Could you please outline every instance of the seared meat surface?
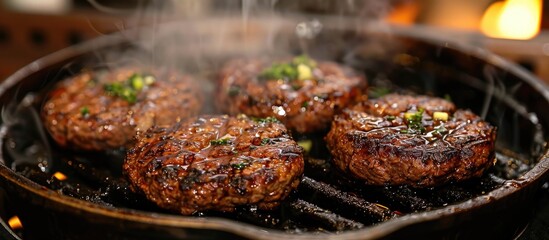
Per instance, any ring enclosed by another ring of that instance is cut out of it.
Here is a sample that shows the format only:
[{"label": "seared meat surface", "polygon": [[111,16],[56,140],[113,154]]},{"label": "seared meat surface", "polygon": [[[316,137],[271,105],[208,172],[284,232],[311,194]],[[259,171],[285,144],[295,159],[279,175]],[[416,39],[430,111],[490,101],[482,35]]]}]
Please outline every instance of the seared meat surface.
[{"label": "seared meat surface", "polygon": [[218,106],[223,112],[234,115],[241,113],[257,117],[275,117],[284,123],[290,130],[302,133],[308,133],[327,130],[334,115],[357,100],[365,84],[365,80],[350,69],[332,62],[317,62],[302,56],[288,61],[273,62],[260,59],[239,59],[228,62],[221,70],[218,91]]},{"label": "seared meat surface", "polygon": [[191,78],[168,69],[153,69],[141,67],[123,67],[111,70],[84,71],[59,83],[49,96],[43,107],[42,115],[45,127],[56,142],[62,146],[80,150],[105,150],[131,146],[134,141],[134,137],[138,132],[142,132],[155,125],[166,125],[174,123],[191,116],[196,116],[200,110],[202,98],[200,92]]},{"label": "seared meat surface", "polygon": [[423,96],[408,96],[391,94],[380,98],[367,101],[345,110],[342,114],[336,117],[328,134],[326,140],[336,166],[340,169],[373,185],[410,185],[416,187],[426,187],[435,186],[450,182],[456,182],[479,176],[486,170],[493,165],[495,157],[494,145],[496,137],[496,128],[468,110],[457,110],[453,104],[442,99]]},{"label": "seared meat surface", "polygon": [[123,166],[123,171],[130,181],[134,191],[144,193],[148,199],[161,207],[187,215],[199,211],[213,210],[230,212],[240,205],[255,205],[261,209],[270,209],[275,207],[297,187],[304,169],[302,150],[289,135],[286,128],[274,118],[258,119],[251,119],[243,115],[233,117],[223,116],[203,116],[180,123],[168,128],[153,127],[141,135],[136,146],[129,150]]}]

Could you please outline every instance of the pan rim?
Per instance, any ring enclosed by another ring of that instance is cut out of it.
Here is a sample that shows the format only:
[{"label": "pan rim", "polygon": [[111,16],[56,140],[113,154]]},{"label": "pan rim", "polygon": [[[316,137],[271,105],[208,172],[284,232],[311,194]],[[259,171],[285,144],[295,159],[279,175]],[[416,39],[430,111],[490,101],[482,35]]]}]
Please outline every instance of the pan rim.
[{"label": "pan rim", "polygon": [[[120,220],[180,228],[194,228],[218,230],[228,232],[249,238],[272,239],[288,238],[293,239],[373,239],[389,235],[404,227],[433,220],[460,212],[465,212],[485,206],[492,202],[501,200],[513,194],[517,194],[528,185],[546,181],[549,176],[549,151],[547,147],[536,165],[519,179],[507,180],[504,185],[483,195],[438,209],[409,214],[361,229],[334,234],[316,233],[305,233],[297,234],[265,228],[241,222],[215,217],[200,218],[149,212],[124,208],[111,208],[66,196],[45,188],[18,174],[6,166],[3,157],[3,149],[0,147],[0,176],[10,184],[14,184],[33,194],[76,210],[108,217],[116,220]],[[124,43],[126,39],[120,34],[112,34],[103,36],[53,53],[32,62],[11,75],[0,84],[0,95],[2,95],[9,89],[32,74],[52,64],[81,55],[93,50]],[[549,87],[530,73],[505,59],[481,48],[455,43],[451,43],[444,46],[460,51],[466,52],[495,66],[504,69],[520,78],[545,97],[545,101],[549,101]],[[431,39],[426,39],[424,35],[412,31],[403,32],[403,36],[415,38],[430,43],[439,44]],[[2,145],[8,129],[6,125],[0,125],[0,145]]]}]

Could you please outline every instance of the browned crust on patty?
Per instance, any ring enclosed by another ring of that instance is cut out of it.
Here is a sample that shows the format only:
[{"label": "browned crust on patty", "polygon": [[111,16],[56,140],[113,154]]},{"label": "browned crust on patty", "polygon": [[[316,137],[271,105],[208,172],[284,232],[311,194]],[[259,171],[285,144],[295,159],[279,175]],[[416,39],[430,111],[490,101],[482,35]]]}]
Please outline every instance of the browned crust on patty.
[{"label": "browned crust on patty", "polygon": [[[414,97],[393,94],[378,99],[370,100],[353,108],[345,111],[334,120],[331,131],[327,135],[326,140],[336,166],[346,172],[373,185],[409,185],[417,187],[427,187],[440,185],[445,183],[461,181],[482,175],[485,170],[492,166],[495,158],[494,144],[496,137],[496,128],[473,113],[466,110],[456,110],[453,104],[442,99],[423,96]],[[423,116],[424,133],[420,134],[402,133],[408,129],[404,113],[419,108],[425,109]],[[444,111],[450,114],[448,121],[432,120],[432,114],[436,111]],[[442,124],[447,131],[441,134],[438,130]]]},{"label": "browned crust on patty", "polygon": [[279,80],[266,80],[258,78],[262,71],[274,62],[258,59],[237,59],[229,62],[223,67],[220,73],[218,92],[218,106],[223,112],[233,115],[241,113],[257,117],[275,117],[284,123],[290,130],[302,133],[309,133],[327,130],[334,115],[338,113],[344,108],[354,103],[361,95],[362,90],[366,84],[364,78],[350,69],[332,62],[319,62],[312,72],[315,80],[293,80],[289,81]]},{"label": "browned crust on patty", "polygon": [[[261,209],[270,209],[275,207],[297,187],[304,169],[302,150],[289,135],[286,129],[281,123],[271,122],[257,122],[244,116],[231,117],[224,116],[204,116],[181,123],[169,128],[152,128],[141,136],[136,146],[129,151],[123,166],[123,171],[128,177],[134,190],[145,194],[147,198],[163,208],[179,212],[186,215],[205,210],[234,211],[235,207],[245,205],[256,205]],[[220,144],[221,139],[227,139],[224,143]]]},{"label": "browned crust on patty", "polygon": [[[168,69],[153,69],[145,67],[122,67],[110,70],[84,71],[60,82],[50,94],[43,107],[42,115],[45,127],[57,143],[62,146],[79,150],[92,150],[97,151],[127,147],[133,143],[133,139],[137,132],[144,131],[154,125],[165,125],[174,123],[191,116],[197,115],[201,108],[202,102],[201,92],[190,77]],[[135,103],[131,103],[118,96],[113,96],[105,91],[105,85],[117,82],[124,82],[135,73],[144,74],[150,74],[155,77],[156,81],[139,92]],[[82,114],[85,107],[88,114]]]}]

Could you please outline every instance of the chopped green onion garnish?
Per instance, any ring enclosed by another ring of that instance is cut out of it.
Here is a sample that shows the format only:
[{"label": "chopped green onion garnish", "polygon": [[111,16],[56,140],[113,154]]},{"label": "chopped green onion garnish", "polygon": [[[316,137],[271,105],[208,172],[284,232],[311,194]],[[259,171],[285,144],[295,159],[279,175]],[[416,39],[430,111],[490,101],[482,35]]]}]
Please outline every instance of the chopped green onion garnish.
[{"label": "chopped green onion garnish", "polygon": [[130,103],[135,103],[137,100],[137,94],[146,86],[148,86],[155,82],[155,78],[150,75],[144,76],[135,72],[133,75],[128,78],[125,82],[117,82],[104,85],[104,89],[109,95],[114,96],[120,97]]},{"label": "chopped green onion garnish", "polygon": [[291,62],[287,63],[274,63],[269,67],[263,70],[259,77],[263,80],[282,80],[289,81],[298,80],[313,79],[312,69],[316,67],[316,62],[305,55],[300,55],[302,56],[295,57]]},{"label": "chopped green onion garnish", "polygon": [[144,81],[143,77],[139,74],[134,73],[129,79],[131,85],[133,89],[137,90],[137,91],[141,90],[144,86]]},{"label": "chopped green onion garnish", "polygon": [[261,145],[267,145],[272,143],[272,140],[269,138],[263,138],[261,141]]},{"label": "chopped green onion garnish", "polygon": [[384,117],[389,121],[395,120],[397,118],[394,116],[389,115],[389,116]]},{"label": "chopped green onion garnish", "polygon": [[241,170],[248,166],[250,164],[248,163],[238,163],[236,164],[231,164],[231,167],[237,169],[237,170]]},{"label": "chopped green onion garnish", "polygon": [[80,111],[81,115],[84,117],[85,117],[89,116],[90,112],[87,106],[85,106],[81,108]]},{"label": "chopped green onion garnish", "polygon": [[407,120],[408,126],[408,133],[422,133],[425,131],[425,127],[423,125],[422,121],[424,110],[423,108],[420,108],[417,112],[413,113],[409,112],[405,113],[405,119]]},{"label": "chopped green onion garnish", "polygon": [[212,140],[211,139],[210,144],[216,146],[222,145],[226,145],[230,143],[230,140],[226,138],[222,139]]}]

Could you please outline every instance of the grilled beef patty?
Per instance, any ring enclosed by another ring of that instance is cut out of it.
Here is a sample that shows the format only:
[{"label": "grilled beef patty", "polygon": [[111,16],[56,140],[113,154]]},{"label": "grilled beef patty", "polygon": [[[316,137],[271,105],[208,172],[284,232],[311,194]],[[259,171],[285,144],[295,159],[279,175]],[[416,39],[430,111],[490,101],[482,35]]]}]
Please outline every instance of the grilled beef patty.
[{"label": "grilled beef patty", "polygon": [[373,185],[410,185],[416,187],[427,187],[460,181],[479,176],[494,164],[495,156],[494,145],[496,137],[496,128],[468,110],[457,110],[453,104],[442,99],[423,96],[408,96],[391,94],[377,99],[370,100],[346,110],[333,121],[331,130],[326,137],[327,144],[333,157],[333,161],[338,168]]},{"label": "grilled beef patty", "polygon": [[306,60],[314,64],[293,64],[297,61],[270,62],[258,59],[249,60],[239,59],[228,62],[221,70],[218,91],[218,106],[223,112],[234,115],[241,113],[257,117],[275,117],[284,123],[290,130],[302,133],[309,133],[327,130],[334,115],[338,113],[344,108],[355,102],[360,95],[361,90],[365,84],[365,80],[350,69],[332,62],[321,62],[317,63],[312,60]]},{"label": "grilled beef patty", "polygon": [[297,187],[304,169],[302,150],[289,135],[286,128],[274,118],[260,119],[251,119],[242,114],[237,117],[224,116],[203,116],[166,128],[153,127],[139,137],[137,145],[129,150],[123,166],[123,171],[128,177],[134,191],[144,193],[147,198],[161,207],[187,215],[199,211],[214,210],[231,212],[239,205],[255,205],[261,209],[270,209],[275,207]]},{"label": "grilled beef patty", "polygon": [[106,150],[127,147],[133,143],[136,133],[144,131],[154,125],[165,125],[174,123],[191,116],[197,115],[201,108],[201,99],[200,92],[189,76],[182,75],[167,69],[149,69],[141,67],[124,67],[113,70],[84,71],[59,83],[43,107],[42,115],[45,127],[59,145],[79,150]]}]

